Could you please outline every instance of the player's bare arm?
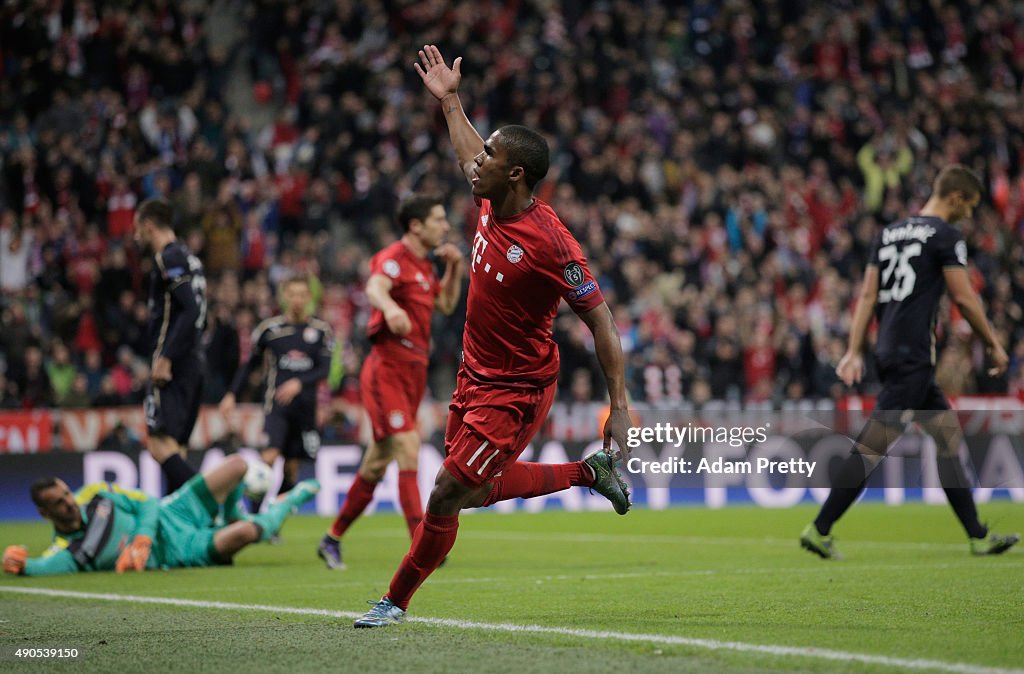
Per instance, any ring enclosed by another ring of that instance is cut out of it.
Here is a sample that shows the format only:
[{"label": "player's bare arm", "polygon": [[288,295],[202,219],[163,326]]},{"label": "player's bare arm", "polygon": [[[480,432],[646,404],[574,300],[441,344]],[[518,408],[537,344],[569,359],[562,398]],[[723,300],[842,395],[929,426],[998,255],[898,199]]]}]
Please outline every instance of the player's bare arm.
[{"label": "player's bare arm", "polygon": [[961,267],[946,267],[943,272],[950,296],[974,331],[984,342],[992,364],[988,372],[990,376],[998,376],[1007,370],[1009,358],[987,318],[981,300],[971,285],[966,268]]},{"label": "player's bare arm", "polygon": [[435,252],[438,257],[445,262],[445,270],[440,282],[441,291],[435,302],[436,308],[444,314],[450,316],[454,311],[460,295],[465,267],[465,261],[462,252],[453,243],[445,243],[438,247]]},{"label": "player's bare arm", "polygon": [[604,449],[610,453],[613,438],[619,449],[618,457],[623,461],[628,460],[630,451],[626,443],[628,431],[632,424],[628,411],[628,407],[625,384],[624,361],[620,338],[607,303],[603,302],[596,307],[579,315],[594,336],[596,354],[607,384],[610,404],[610,413],[604,429]]},{"label": "player's bare arm", "polygon": [[864,365],[862,351],[865,338],[873,316],[875,306],[877,302],[879,287],[879,271],[877,266],[869,265],[866,269],[857,305],[852,321],[847,351],[840,361],[836,369],[837,376],[848,386],[861,382],[864,371]]},{"label": "player's bare arm", "polygon": [[366,289],[367,297],[372,307],[381,311],[389,330],[397,336],[405,336],[411,331],[412,325],[407,312],[398,305],[390,295],[393,284],[390,278],[383,274],[374,274],[367,280]]},{"label": "player's bare arm", "polygon": [[418,52],[420,63],[414,63],[414,67],[430,93],[441,102],[443,111],[459,165],[468,180],[470,180],[474,158],[484,150],[484,141],[473,127],[465,113],[457,91],[461,80],[461,67],[462,57],[456,57],[450,69],[446,64],[440,52],[435,45],[426,45]]}]

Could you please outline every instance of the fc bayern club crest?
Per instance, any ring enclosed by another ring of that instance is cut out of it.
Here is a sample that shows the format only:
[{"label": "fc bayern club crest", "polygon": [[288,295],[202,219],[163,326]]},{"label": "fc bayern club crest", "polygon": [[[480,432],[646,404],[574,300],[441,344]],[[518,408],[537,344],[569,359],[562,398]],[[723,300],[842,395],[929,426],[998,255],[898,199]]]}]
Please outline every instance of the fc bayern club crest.
[{"label": "fc bayern club crest", "polygon": [[520,262],[524,256],[524,250],[519,246],[513,243],[508,250],[506,256],[509,262],[514,264]]},{"label": "fc bayern club crest", "polygon": [[303,332],[303,338],[305,342],[311,344],[315,343],[318,339],[318,332],[315,328],[311,327],[306,327]]}]

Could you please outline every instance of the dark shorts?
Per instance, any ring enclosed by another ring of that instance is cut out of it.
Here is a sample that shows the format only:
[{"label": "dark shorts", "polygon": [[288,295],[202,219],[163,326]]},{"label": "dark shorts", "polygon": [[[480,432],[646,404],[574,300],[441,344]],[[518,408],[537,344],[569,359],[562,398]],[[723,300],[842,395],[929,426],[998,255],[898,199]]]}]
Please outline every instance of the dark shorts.
[{"label": "dark shorts", "polygon": [[417,413],[426,388],[427,372],[426,364],[410,361],[395,360],[379,353],[377,349],[373,349],[365,361],[360,375],[361,397],[365,409],[370,419],[374,440],[378,442],[397,433],[417,430]]},{"label": "dark shorts", "polygon": [[879,377],[883,387],[877,397],[874,418],[891,423],[895,423],[893,414],[878,414],[886,412],[901,412],[907,410],[918,412],[950,410],[950,405],[945,395],[935,382],[935,368],[930,365],[917,366],[895,365],[886,365],[879,362],[878,367]]},{"label": "dark shorts", "polygon": [[460,368],[457,379],[457,387],[450,405],[445,437],[445,453],[444,468],[466,486],[477,487],[492,481],[497,475],[516,461],[547,419],[556,391],[556,383],[541,387],[519,387],[498,383],[482,383],[469,378],[464,368]]},{"label": "dark shorts", "polygon": [[295,400],[290,405],[282,406],[275,403],[265,418],[265,431],[267,438],[267,447],[279,449],[284,457],[310,460],[314,459],[320,446],[320,436],[316,426],[316,404]]},{"label": "dark shorts", "polygon": [[170,437],[183,446],[187,446],[199,413],[204,381],[203,366],[172,365],[172,380],[162,387],[156,387],[150,382],[144,402],[144,409],[149,435]]}]

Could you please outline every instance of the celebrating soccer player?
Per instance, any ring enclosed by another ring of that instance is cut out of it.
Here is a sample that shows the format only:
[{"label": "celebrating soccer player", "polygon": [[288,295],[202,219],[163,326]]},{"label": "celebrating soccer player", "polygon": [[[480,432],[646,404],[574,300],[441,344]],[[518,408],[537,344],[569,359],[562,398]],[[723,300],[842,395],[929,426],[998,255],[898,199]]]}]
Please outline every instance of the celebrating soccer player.
[{"label": "celebrating soccer player", "polygon": [[[450,316],[458,302],[464,265],[463,256],[454,244],[442,243],[450,228],[440,197],[416,194],[404,200],[398,209],[398,219],[404,231],[402,238],[376,254],[371,260],[366,292],[373,310],[366,330],[373,346],[363,365],[360,378],[362,403],[370,418],[373,440],[366,451],[355,479],[335,520],[318,547],[318,554],[332,570],[344,568],[339,540],[372,499],[374,491],[392,460],[397,462],[399,470],[399,499],[411,536],[422,519],[422,505],[417,480],[420,440],[416,422],[417,411],[425,390],[430,342],[431,315],[434,308]],[[432,252],[445,263],[444,274],[439,282],[428,254]]]},{"label": "celebrating soccer player", "polygon": [[148,432],[148,450],[161,466],[167,480],[168,493],[176,490],[197,472],[185,462],[188,441],[198,416],[204,377],[205,358],[201,345],[201,338],[206,322],[206,283],[202,264],[176,236],[173,226],[173,208],[166,200],[152,199],[141,204],[135,215],[134,241],[154,254],[155,264],[149,286],[149,336],[154,346],[151,375],[144,406]]},{"label": "celebrating soccer player", "polygon": [[[31,486],[31,497],[41,515],[54,524],[53,544],[41,557],[29,558],[27,548],[19,545],[8,546],[3,553],[3,571],[17,575],[36,576],[107,570],[125,571],[229,564],[235,554],[251,543],[267,539],[280,529],[286,517],[318,492],[319,484],[314,480],[305,481],[289,495],[260,515],[248,516],[237,509],[247,464],[239,455],[233,455],[207,473],[191,477],[182,488],[160,500],[141,492],[105,483],[93,483],[72,494],[65,482],[54,477],[40,479]],[[227,523],[219,526],[215,523],[220,514]]]},{"label": "celebrating soccer player", "polygon": [[[319,449],[320,437],[316,425],[317,383],[327,378],[333,345],[333,333],[329,324],[310,315],[311,295],[309,282],[305,277],[297,276],[284,282],[281,289],[285,312],[261,322],[253,332],[251,356],[236,374],[229,390],[220,403],[220,411],[228,419],[235,407],[236,398],[254,369],[267,361],[267,382],[264,409],[267,446],[262,452],[263,460],[270,466],[283,454],[285,459],[283,480],[277,494],[285,494],[297,484],[300,460],[312,460]],[[258,511],[261,504],[257,502],[253,507]]]},{"label": "celebrating soccer player", "polygon": [[956,416],[935,380],[935,326],[939,303],[944,287],[987,349],[991,362],[990,375],[997,376],[1007,369],[1008,357],[986,317],[980,299],[972,287],[967,271],[967,248],[961,232],[953,225],[972,214],[984,191],[980,179],[967,168],[955,164],[940,171],[931,196],[918,215],[887,224],[875,240],[854,317],[847,350],[835,371],[848,386],[860,381],[864,370],[862,347],[874,311],[879,323],[876,356],[882,386],[873,414],[858,437],[852,454],[841,465],[830,492],[815,521],[803,529],[801,546],[827,560],[839,557],[830,530],[863,491],[870,473],[884,457],[889,447],[904,431],[904,411],[909,409],[936,443],[939,478],[949,502],[968,535],[972,554],[1002,554],[1018,541],[1020,536],[995,534],[979,521],[969,482],[959,457],[963,435]]},{"label": "celebrating soccer player", "polygon": [[[533,197],[534,186],[547,174],[549,149],[542,135],[524,126],[501,126],[485,142],[468,121],[457,92],[461,79],[461,56],[449,69],[435,45],[424,46],[415,67],[427,88],[441,103],[457,158],[480,208],[471,256],[463,359],[449,413],[445,441],[446,456],[409,551],[394,574],[388,593],[357,621],[355,627],[379,627],[401,622],[413,593],[442,562],[455,542],[461,509],[486,506],[502,500],[547,494],[576,485],[593,488],[611,501],[616,512],[624,515],[630,506],[627,488],[615,469],[610,445],[613,437],[624,457],[630,419],[627,411],[622,350],[612,316],[577,242],[549,205]],[[604,429],[604,449],[583,461],[553,465],[516,461],[544,422],[553,401],[559,366],[558,350],[552,339],[552,323],[563,297],[591,330],[610,396],[611,411]]]}]

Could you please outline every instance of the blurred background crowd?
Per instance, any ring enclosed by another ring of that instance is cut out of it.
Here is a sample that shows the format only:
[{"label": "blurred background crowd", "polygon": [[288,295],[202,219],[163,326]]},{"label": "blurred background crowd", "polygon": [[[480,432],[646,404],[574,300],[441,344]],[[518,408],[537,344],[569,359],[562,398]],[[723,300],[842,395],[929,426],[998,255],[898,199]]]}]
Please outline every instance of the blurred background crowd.
[{"label": "blurred background crowd", "polygon": [[[421,44],[436,43],[448,59],[463,55],[463,100],[473,122],[484,135],[503,123],[523,123],[544,131],[552,149],[552,170],[538,190],[580,240],[614,313],[627,354],[630,395],[653,404],[714,399],[767,402],[838,397],[850,392],[834,377],[872,237],[882,224],[919,209],[940,166],[960,161],[982,173],[988,190],[972,221],[964,224],[974,280],[1013,359],[1007,376],[990,380],[967,324],[946,305],[940,318],[939,382],[948,393],[1022,393],[1024,357],[1024,6],[1009,0],[730,1],[442,0],[182,0],[29,0],[3,3],[0,14],[0,408],[77,407],[138,403],[149,372],[145,327],[149,259],[130,242],[133,210],[146,197],[165,196],[177,206],[179,234],[205,262],[209,283],[208,402],[218,401],[241,359],[251,353],[250,332],[258,321],[278,311],[274,284],[296,272],[318,278],[319,314],[336,328],[348,370],[339,395],[355,399],[368,307],[363,291],[369,256],[397,236],[393,215],[398,199],[416,189],[446,193],[454,239],[464,247],[477,220],[474,205],[454,160],[442,115],[410,66]],[[586,328],[565,310],[555,324],[563,361],[560,395],[567,400],[598,400],[604,392]],[[463,318],[436,318],[430,391],[442,401],[452,390]]]}]

